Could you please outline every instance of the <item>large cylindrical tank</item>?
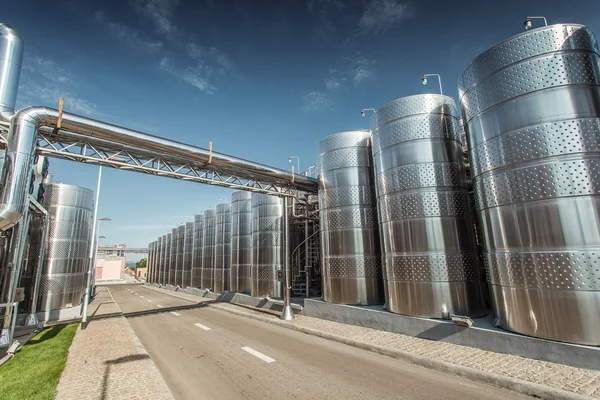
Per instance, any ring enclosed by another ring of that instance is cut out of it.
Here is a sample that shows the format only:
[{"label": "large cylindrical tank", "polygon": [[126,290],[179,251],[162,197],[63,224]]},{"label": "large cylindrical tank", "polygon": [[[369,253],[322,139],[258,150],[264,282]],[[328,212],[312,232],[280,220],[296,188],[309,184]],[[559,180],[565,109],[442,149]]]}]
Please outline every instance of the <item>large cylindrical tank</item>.
[{"label": "large cylindrical tank", "polygon": [[426,94],[400,98],[379,108],[372,118],[373,138],[372,147],[382,242],[388,309],[392,312],[414,316],[440,318],[452,314],[477,317],[485,314],[481,295],[477,252],[473,223],[473,214],[470,208],[464,169],[457,108],[452,97],[434,94]]},{"label": "large cylindrical tank", "polygon": [[274,297],[282,297],[282,284],[279,278],[279,274],[282,268],[283,256],[282,240],[283,236],[283,202],[281,198],[265,194],[253,193],[251,201],[252,213],[252,284],[251,296],[260,297],[267,295]]},{"label": "large cylindrical tank", "polygon": [[81,304],[87,281],[87,273],[89,266],[89,249],[92,238],[91,231],[92,225],[93,194],[91,190],[76,186],[58,183],[46,185],[43,205],[51,216],[46,242],[46,247],[39,294],[38,311],[51,310],[76,306]]},{"label": "large cylindrical tank", "polygon": [[384,297],[381,254],[371,151],[371,131],[349,131],[328,136],[318,144],[318,160],[320,169],[319,184],[319,193],[323,290],[324,301],[345,304],[371,305],[384,303]]},{"label": "large cylindrical tank", "polygon": [[252,267],[252,214],[251,203],[252,193],[245,191],[237,191],[232,194],[231,212],[232,216],[231,254],[230,290],[234,292],[248,293],[251,292],[252,286],[251,265]]},{"label": "large cylindrical tank", "polygon": [[484,257],[495,313],[502,327],[520,333],[543,338],[593,345],[600,345],[600,226],[600,176],[597,172],[600,161],[600,62],[597,42],[592,32],[583,25],[554,25],[528,31],[508,39],[483,53],[470,63],[459,78],[460,101],[469,144],[477,210],[480,218],[484,247]]},{"label": "large cylindrical tank", "polygon": [[173,285],[181,286],[182,282],[184,262],[184,255],[185,233],[185,223],[177,227],[176,249],[177,249],[175,260],[176,265],[175,270],[175,279]]},{"label": "large cylindrical tank", "polygon": [[195,288],[201,287],[202,269],[202,257],[203,235],[203,223],[204,219],[203,214],[195,214],[194,217],[194,231],[193,235],[192,256],[192,263],[191,286]]},{"label": "large cylindrical tank", "polygon": [[166,234],[165,245],[165,263],[164,284],[166,285],[171,283],[171,276],[175,274],[172,270],[175,264],[174,260],[174,256],[175,252],[173,248],[173,236],[174,236],[172,232]]},{"label": "large cylindrical tank", "polygon": [[146,262],[147,266],[146,281],[151,283],[152,279],[152,272],[153,250],[154,242],[150,242],[148,245],[148,253]]},{"label": "large cylindrical tank", "polygon": [[167,237],[167,234],[161,236],[162,243],[161,245],[162,249],[160,257],[160,285],[166,285],[169,278],[169,268],[168,263],[169,259],[168,256],[169,248],[169,244],[171,241],[171,236]]},{"label": "large cylindrical tank", "polygon": [[8,24],[0,23],[0,114],[9,115],[14,111],[18,88],[24,51],[24,43],[18,32]]},{"label": "large cylindrical tank", "polygon": [[169,273],[169,279],[168,283],[171,285],[177,285],[177,271],[179,270],[178,263],[178,259],[179,251],[178,247],[179,237],[179,228],[173,228],[171,232],[170,253],[170,259],[169,264],[170,262]]},{"label": "large cylindrical tank", "polygon": [[214,291],[217,293],[222,293],[229,290],[231,255],[231,231],[232,227],[231,218],[231,203],[217,204],[216,211],[215,248],[215,262]]},{"label": "large cylindrical tank", "polygon": [[194,226],[194,222],[190,221],[185,224],[184,242],[183,251],[183,267],[182,282],[181,286],[184,288],[191,286],[192,264],[192,250],[193,244]]},{"label": "large cylindrical tank", "polygon": [[202,263],[202,272],[201,289],[212,289],[214,284],[215,249],[215,238],[216,216],[216,211],[211,209],[204,211],[203,238]]}]

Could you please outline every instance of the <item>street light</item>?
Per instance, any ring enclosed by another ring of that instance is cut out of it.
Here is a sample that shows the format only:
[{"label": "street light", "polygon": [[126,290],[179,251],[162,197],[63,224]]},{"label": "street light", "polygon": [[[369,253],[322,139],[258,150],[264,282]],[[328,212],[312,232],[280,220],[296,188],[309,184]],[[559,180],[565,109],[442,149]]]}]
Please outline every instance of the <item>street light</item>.
[{"label": "street light", "polygon": [[376,113],[376,110],[373,108],[365,108],[367,109],[362,109],[361,114],[362,117],[365,117],[366,115],[366,111],[374,111],[372,112]]},{"label": "street light", "polygon": [[300,174],[300,160],[298,156],[291,156],[288,158],[288,162],[291,163],[292,163],[292,159],[296,158],[297,160],[297,167],[298,169],[296,173]]},{"label": "street light", "polygon": [[99,221],[112,221],[112,219],[108,217],[102,217],[104,218],[100,218]]},{"label": "street light", "polygon": [[[82,315],[82,329],[87,328],[87,315],[91,291],[92,277],[92,273],[94,270],[94,265],[97,251],[98,231],[98,212],[101,183],[102,173],[102,166],[100,166],[98,172],[96,196],[95,200],[93,217],[92,236],[90,241],[89,258],[89,262],[87,274],[87,283],[84,295]],[[103,217],[102,220],[106,221],[106,220],[110,221],[109,217]],[[96,249],[96,252],[93,250]]]},{"label": "street light", "polygon": [[543,20],[545,26],[549,26],[548,25],[546,18],[542,16],[528,16],[524,22],[524,25],[526,30],[530,30],[532,27],[532,20],[535,19],[539,19]]},{"label": "street light", "polygon": [[438,78],[439,82],[440,94],[443,94],[441,78],[442,77],[438,74],[424,74],[422,78],[422,81],[423,85],[427,85],[428,81],[427,77],[430,76],[435,76]]}]

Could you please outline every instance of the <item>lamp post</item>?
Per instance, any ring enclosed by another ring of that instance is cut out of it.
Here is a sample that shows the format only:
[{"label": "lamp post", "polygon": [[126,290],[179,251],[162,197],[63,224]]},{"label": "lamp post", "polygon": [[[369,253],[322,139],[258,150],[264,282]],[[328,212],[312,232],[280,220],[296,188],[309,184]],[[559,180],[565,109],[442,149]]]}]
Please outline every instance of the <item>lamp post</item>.
[{"label": "lamp post", "polygon": [[292,161],[292,159],[296,158],[297,160],[297,168],[298,168],[296,172],[298,174],[300,174],[300,160],[298,156],[291,156],[288,158],[288,162],[291,163]]},{"label": "lamp post", "polygon": [[444,95],[443,94],[441,78],[442,77],[438,74],[424,74],[422,78],[423,85],[425,85],[429,82],[428,81],[427,77],[431,76],[435,76],[437,77],[439,82],[440,94]]},{"label": "lamp post", "polygon": [[532,20],[535,19],[539,19],[543,20],[545,26],[549,26],[548,25],[546,18],[542,16],[528,16],[524,22],[524,25],[526,30],[530,30],[532,27]]},{"label": "lamp post", "polygon": [[373,108],[366,108],[361,110],[361,116],[364,117],[366,116],[366,111],[373,111],[371,112],[376,113],[376,110]]},{"label": "lamp post", "polygon": [[[94,271],[97,248],[98,224],[98,217],[97,219],[102,175],[102,166],[100,166],[98,171],[97,186],[94,208],[92,230],[92,237],[90,241],[89,260],[89,264],[87,274],[87,283],[84,295],[82,315],[82,329],[87,328],[87,316],[90,298],[92,279],[92,272]],[[103,216],[102,221],[110,221],[111,219]]]}]

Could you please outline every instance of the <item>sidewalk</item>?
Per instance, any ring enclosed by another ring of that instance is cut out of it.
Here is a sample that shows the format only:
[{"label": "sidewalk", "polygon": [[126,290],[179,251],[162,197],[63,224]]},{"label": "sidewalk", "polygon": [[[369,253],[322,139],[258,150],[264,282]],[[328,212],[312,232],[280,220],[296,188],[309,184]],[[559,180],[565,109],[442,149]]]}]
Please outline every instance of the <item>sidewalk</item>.
[{"label": "sidewalk", "polygon": [[[447,363],[459,367],[464,367],[481,372],[482,380],[495,385],[493,377],[498,376],[515,380],[514,384],[519,385],[517,380],[539,385],[560,390],[553,394],[551,389],[547,398],[568,398],[561,395],[560,391],[566,391],[574,394],[573,398],[587,396],[600,399],[600,371],[579,368],[506,354],[492,352],[459,345],[424,339],[362,327],[344,324],[296,314],[295,321],[285,322],[279,320],[279,312],[226,303],[209,305],[212,307],[260,319],[280,325],[342,342],[385,354],[381,349],[386,349],[406,354],[400,358],[409,361],[419,359],[419,364],[435,368],[434,363]],[[198,302],[199,297],[189,294],[144,286],[149,289]],[[470,377],[457,371],[455,373]]]},{"label": "sidewalk", "polygon": [[[57,388],[56,400],[113,399],[173,399],[158,370],[131,328],[125,317],[121,316],[121,310],[112,297],[107,287],[98,287],[96,296],[89,306],[90,322],[86,330],[78,329],[70,348],[66,365]],[[98,319],[101,315],[108,318]]]}]

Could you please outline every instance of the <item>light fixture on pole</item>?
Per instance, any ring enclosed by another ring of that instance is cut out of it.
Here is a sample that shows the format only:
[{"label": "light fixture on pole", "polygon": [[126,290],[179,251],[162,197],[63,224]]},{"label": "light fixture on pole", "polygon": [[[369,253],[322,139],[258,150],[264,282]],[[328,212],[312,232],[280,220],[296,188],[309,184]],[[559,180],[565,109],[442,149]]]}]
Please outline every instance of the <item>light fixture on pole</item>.
[{"label": "light fixture on pole", "polygon": [[288,158],[288,162],[291,163],[294,158],[297,159],[297,168],[298,168],[296,172],[298,174],[300,174],[300,160],[298,156],[291,156]]},{"label": "light fixture on pole", "polygon": [[439,82],[440,94],[444,95],[443,94],[441,78],[442,77],[438,74],[424,74],[422,78],[422,81],[423,85],[427,85],[428,81],[427,77],[431,76],[435,76],[437,77]]},{"label": "light fixture on pole", "polygon": [[361,114],[362,117],[365,117],[366,115],[366,111],[373,111],[373,113],[376,113],[376,110],[373,108],[365,108],[367,109],[362,109]]},{"label": "light fixture on pole", "polygon": [[524,22],[524,25],[526,30],[530,30],[532,27],[532,20],[535,19],[539,19],[543,20],[545,26],[549,26],[548,25],[546,18],[542,16],[528,16]]}]

